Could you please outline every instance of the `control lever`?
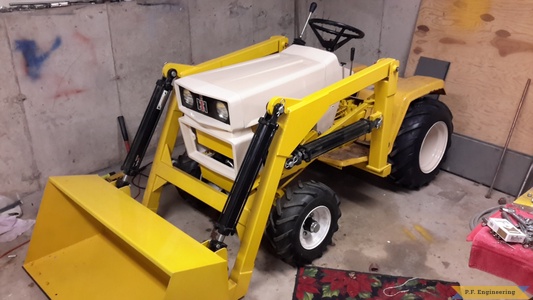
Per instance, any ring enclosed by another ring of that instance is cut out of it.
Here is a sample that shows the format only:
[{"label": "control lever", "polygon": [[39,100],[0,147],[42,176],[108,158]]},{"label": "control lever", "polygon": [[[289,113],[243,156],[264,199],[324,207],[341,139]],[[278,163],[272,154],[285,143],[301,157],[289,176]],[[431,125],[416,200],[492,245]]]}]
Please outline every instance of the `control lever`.
[{"label": "control lever", "polygon": [[312,2],[310,5],[308,18],[307,19],[305,23],[301,33],[298,38],[295,38],[293,42],[293,44],[301,45],[305,45],[306,43],[302,38],[310,19],[317,7],[317,3],[316,2]]},{"label": "control lever", "polygon": [[353,46],[350,51],[350,74],[349,72],[350,76],[351,76],[353,72],[353,65],[355,53],[355,49]]}]

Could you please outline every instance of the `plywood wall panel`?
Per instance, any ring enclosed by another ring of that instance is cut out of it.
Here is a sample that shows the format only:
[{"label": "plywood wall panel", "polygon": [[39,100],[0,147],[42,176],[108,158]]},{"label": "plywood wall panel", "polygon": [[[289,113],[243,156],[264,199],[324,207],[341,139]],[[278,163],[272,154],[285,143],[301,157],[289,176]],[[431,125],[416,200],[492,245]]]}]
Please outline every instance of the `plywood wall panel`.
[{"label": "plywood wall panel", "polygon": [[[450,108],[454,115],[454,123],[456,132],[487,142],[502,146],[505,142],[527,78],[533,78],[533,1],[502,0],[468,1],[464,0],[452,1],[422,0],[421,6],[412,42],[406,74],[412,75],[420,56],[424,56],[449,61],[451,65],[446,82],[446,95],[441,98]],[[510,145],[511,149],[528,154],[533,154],[533,122],[528,121],[533,111],[533,89],[528,95]]]}]

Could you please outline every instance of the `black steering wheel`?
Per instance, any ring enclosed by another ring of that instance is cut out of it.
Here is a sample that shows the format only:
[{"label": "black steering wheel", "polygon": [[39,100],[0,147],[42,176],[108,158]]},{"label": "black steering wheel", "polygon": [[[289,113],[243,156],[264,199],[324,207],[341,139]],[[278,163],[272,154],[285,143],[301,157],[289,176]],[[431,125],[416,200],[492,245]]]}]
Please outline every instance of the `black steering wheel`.
[{"label": "black steering wheel", "polygon": [[[322,46],[328,51],[332,52],[336,50],[341,47],[349,41],[353,39],[362,39],[365,35],[363,31],[352,26],[342,23],[330,20],[314,18],[309,20],[309,25],[317,37]],[[333,39],[326,40],[323,38],[322,33],[327,33],[333,35]]]}]

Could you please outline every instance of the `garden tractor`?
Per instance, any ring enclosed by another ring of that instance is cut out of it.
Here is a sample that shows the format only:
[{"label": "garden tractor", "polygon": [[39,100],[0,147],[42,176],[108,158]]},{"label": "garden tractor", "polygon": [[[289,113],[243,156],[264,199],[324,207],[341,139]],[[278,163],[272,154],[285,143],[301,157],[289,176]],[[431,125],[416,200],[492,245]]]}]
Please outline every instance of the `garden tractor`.
[{"label": "garden tractor", "polygon": [[[399,78],[399,61],[390,58],[380,59],[374,65],[345,68],[333,52],[351,40],[363,38],[365,33],[355,27],[329,20],[308,18],[307,22],[326,51],[306,46],[300,36],[291,45],[286,37],[277,36],[243,49],[197,65],[167,63],[153,93],[130,150],[122,167],[124,175],[111,183],[96,175],[51,177],[46,187],[24,268],[51,299],[239,299],[246,295],[263,235],[282,260],[297,266],[307,264],[324,254],[338,228],[338,221],[341,215],[339,199],[333,190],[320,182],[295,180],[305,168],[317,160],[337,168],[355,167],[381,177],[388,177],[402,186],[416,189],[429,183],[436,175],[448,149],[452,130],[452,114],[443,103],[425,96],[444,92],[444,81],[435,78],[419,76]],[[210,233],[202,244],[156,214],[162,190],[168,183],[177,186],[180,196],[202,202],[221,212]],[[142,202],[135,201],[129,194],[129,184],[138,173],[149,142],[167,102],[168,108]],[[226,238],[236,234],[241,242],[233,266],[229,270]],[[184,141],[186,152],[173,154],[179,131]]]}]

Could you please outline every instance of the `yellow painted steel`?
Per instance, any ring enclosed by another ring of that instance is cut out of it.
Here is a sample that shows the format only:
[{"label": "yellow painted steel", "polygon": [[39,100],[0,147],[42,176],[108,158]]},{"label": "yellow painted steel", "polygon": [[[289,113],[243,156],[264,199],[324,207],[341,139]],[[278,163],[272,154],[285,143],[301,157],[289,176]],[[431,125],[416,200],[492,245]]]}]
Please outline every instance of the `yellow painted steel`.
[{"label": "yellow painted steel", "polygon": [[519,205],[525,208],[526,210],[531,211],[533,208],[533,188],[531,189],[530,189],[526,192],[517,198],[513,203],[517,205]]},{"label": "yellow painted steel", "polygon": [[[383,80],[375,84],[375,99],[374,110],[377,114],[376,119],[380,119],[384,120],[381,127],[372,132],[371,144],[368,163],[366,167],[370,171],[381,176],[388,176],[391,170],[391,166],[388,162],[388,154],[392,147],[391,138],[391,129],[392,125],[390,121],[392,114],[392,97],[395,92],[395,81],[391,80]],[[390,75],[393,76],[397,76],[397,71]],[[397,64],[393,67],[397,69],[398,65]]]},{"label": "yellow painted steel", "polygon": [[177,69],[179,78],[202,72],[246,61],[265,56],[282,51],[288,46],[288,38],[283,36],[274,36],[267,40],[256,44],[231,53],[205,62],[195,66],[181,64],[169,63],[166,64],[163,69],[163,76],[166,76],[170,69]]},{"label": "yellow painted steel", "polygon": [[[284,169],[284,163],[298,145],[320,137],[312,128],[333,103],[341,102],[341,108],[332,126],[320,136],[332,133],[363,118],[382,119],[382,125],[371,133],[368,157],[362,160],[351,161],[357,166],[380,176],[388,176],[391,167],[387,158],[404,115],[411,101],[434,90],[442,88],[443,82],[422,77],[403,81],[398,79],[398,60],[383,59],[371,66],[358,70],[353,75],[301,99],[274,97],[268,104],[267,109],[270,113],[275,104],[284,103],[285,112],[279,119],[279,128],[274,138],[265,164],[253,187],[237,227],[240,244],[235,263],[228,276],[227,251],[214,253],[156,215],[162,187],[169,182],[221,212],[228,198],[226,193],[174,167],[171,158],[179,131],[179,118],[183,115],[178,109],[176,97],[173,92],[141,205],[126,194],[97,176],[75,176],[51,178],[47,186],[24,267],[51,298],[77,299],[240,299],[246,294],[251,278],[258,249],[275,199],[283,194],[283,188],[311,162],[305,162],[289,170]],[[277,53],[287,46],[288,40],[284,37],[274,37],[269,40],[196,66],[168,63],[163,70],[163,74],[174,68],[181,77]],[[203,177],[228,191],[234,182],[220,175],[202,168]],[[206,135],[199,138],[209,147],[229,157],[228,146]],[[359,91],[360,101],[344,100]],[[374,92],[362,89],[374,85]]]},{"label": "yellow painted steel", "polygon": [[196,131],[196,135],[198,143],[201,145],[206,147],[210,149],[215,149],[220,153],[229,158],[233,159],[233,153],[231,145],[218,139],[213,137],[206,134],[201,131]]},{"label": "yellow painted steel", "polygon": [[369,66],[361,64],[355,63],[354,64],[354,65],[352,69],[352,72],[355,73],[364,69]]},{"label": "yellow painted steel", "polygon": [[96,175],[81,176],[51,177],[46,187],[26,259],[23,267],[51,299],[228,299],[227,261],[206,248],[186,234],[140,204],[124,193]]},{"label": "yellow painted steel", "polygon": [[406,113],[411,102],[433,92],[444,90],[444,82],[443,80],[425,76],[413,76],[408,78],[398,78],[396,94],[394,98],[391,132],[392,143],[393,142],[398,133]]},{"label": "yellow painted steel", "polygon": [[230,191],[233,185],[233,181],[209,169],[202,166],[200,166],[202,177],[208,181],[213,183],[223,189],[227,191]]}]

